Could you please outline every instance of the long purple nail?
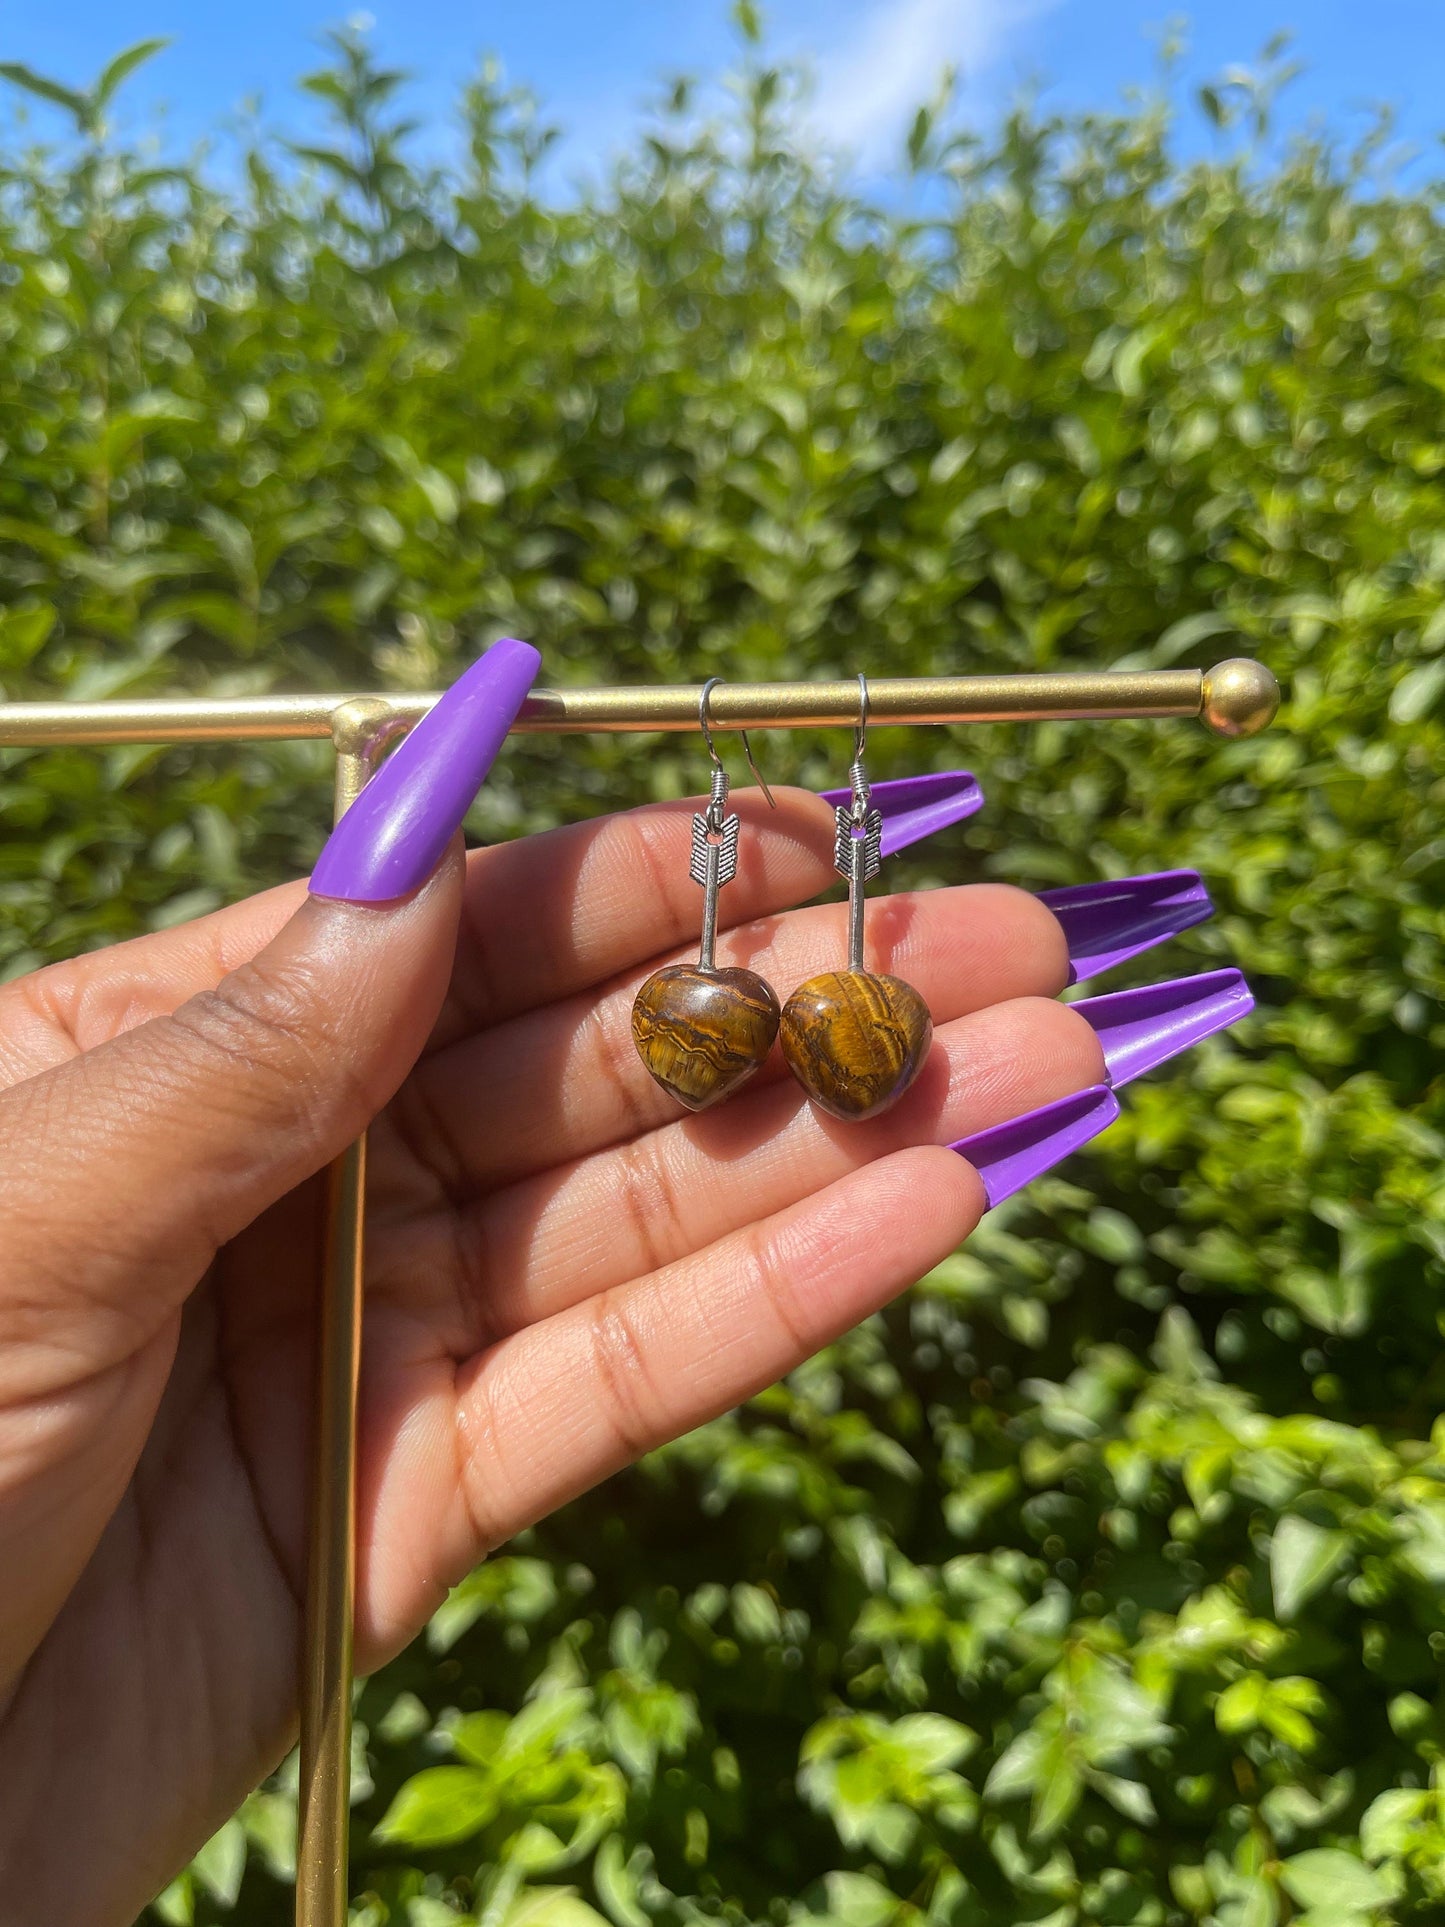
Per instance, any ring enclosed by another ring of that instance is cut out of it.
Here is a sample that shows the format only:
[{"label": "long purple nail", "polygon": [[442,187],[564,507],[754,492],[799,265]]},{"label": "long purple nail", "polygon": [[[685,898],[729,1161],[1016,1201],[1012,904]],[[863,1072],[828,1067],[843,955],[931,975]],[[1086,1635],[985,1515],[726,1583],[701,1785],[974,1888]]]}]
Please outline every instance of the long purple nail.
[{"label": "long purple nail", "polygon": [[972,1164],[982,1180],[989,1209],[994,1207],[1099,1134],[1119,1116],[1119,1102],[1110,1089],[1099,1084],[952,1143],[950,1147]]},{"label": "long purple nail", "polygon": [[[881,854],[886,857],[937,831],[970,817],[983,806],[983,794],[971,771],[947,771],[880,781],[871,784],[871,797],[883,819]],[[822,791],[822,799],[836,806],[848,804],[852,798],[851,787]]]},{"label": "long purple nail", "polygon": [[467,813],[538,673],[541,657],[532,645],[510,638],[497,641],[446,692],[388,758],[342,818],[324,848],[310,879],[310,893],[355,902],[385,902],[411,893],[430,876]]},{"label": "long purple nail", "polygon": [[1079,1001],[1069,1006],[1091,1024],[1103,1044],[1107,1076],[1112,1086],[1120,1086],[1248,1014],[1255,1002],[1239,969],[1225,969]]},{"label": "long purple nail", "polygon": [[1068,945],[1071,984],[1086,981],[1211,917],[1214,908],[1199,874],[1191,870],[1176,870],[1040,892],[1039,898],[1062,924]]}]

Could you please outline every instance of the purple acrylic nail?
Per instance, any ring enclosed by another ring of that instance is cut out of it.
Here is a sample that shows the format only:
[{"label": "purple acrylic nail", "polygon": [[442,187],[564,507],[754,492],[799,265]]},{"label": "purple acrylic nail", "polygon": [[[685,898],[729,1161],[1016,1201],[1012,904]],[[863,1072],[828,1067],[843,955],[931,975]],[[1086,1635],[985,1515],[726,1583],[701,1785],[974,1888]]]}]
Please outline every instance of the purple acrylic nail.
[{"label": "purple acrylic nail", "polygon": [[1121,1086],[1246,1015],[1255,1004],[1240,970],[1226,969],[1079,1001],[1070,1007],[1092,1024],[1103,1045],[1107,1076],[1112,1085]]},{"label": "purple acrylic nail", "polygon": [[951,1147],[973,1165],[980,1177],[991,1209],[1099,1134],[1119,1116],[1119,1102],[1110,1089],[1099,1084],[952,1143]]},{"label": "purple acrylic nail", "polygon": [[511,638],[497,641],[445,693],[388,758],[341,819],[324,848],[309,882],[312,894],[358,902],[390,901],[416,890],[433,872],[467,813],[537,675],[541,658],[531,645]]},{"label": "purple acrylic nail", "polygon": [[[871,784],[871,799],[883,818],[881,855],[888,856],[933,833],[970,817],[983,806],[983,794],[973,774],[967,771],[946,771],[878,781]],[[822,799],[837,807],[852,803],[852,787],[821,791]]]},{"label": "purple acrylic nail", "polygon": [[1043,891],[1038,896],[1063,926],[1068,946],[1071,984],[1090,979],[1211,917],[1214,908],[1199,874],[1191,870],[1177,870]]}]

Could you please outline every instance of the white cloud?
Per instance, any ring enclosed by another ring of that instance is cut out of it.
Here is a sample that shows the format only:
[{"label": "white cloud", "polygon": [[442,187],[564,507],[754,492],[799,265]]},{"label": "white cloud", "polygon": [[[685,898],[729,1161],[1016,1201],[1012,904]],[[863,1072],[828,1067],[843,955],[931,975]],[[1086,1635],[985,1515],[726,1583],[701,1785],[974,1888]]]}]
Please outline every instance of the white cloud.
[{"label": "white cloud", "polygon": [[954,66],[966,88],[1005,56],[1025,25],[1057,4],[1059,0],[873,0],[845,29],[841,43],[818,59],[816,92],[810,119],[820,138],[831,147],[844,149],[865,166],[892,158],[912,113],[934,95],[943,68]]}]

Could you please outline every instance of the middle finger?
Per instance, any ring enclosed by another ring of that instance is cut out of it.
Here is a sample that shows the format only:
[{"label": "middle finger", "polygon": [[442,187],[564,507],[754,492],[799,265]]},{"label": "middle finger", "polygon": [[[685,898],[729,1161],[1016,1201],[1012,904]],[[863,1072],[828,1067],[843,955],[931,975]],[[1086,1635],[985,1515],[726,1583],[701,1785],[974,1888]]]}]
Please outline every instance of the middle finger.
[{"label": "middle finger", "polygon": [[[425,1058],[383,1117],[380,1132],[428,1173],[454,1203],[635,1137],[679,1116],[679,1105],[655,1084],[638,1059],[631,1037],[631,1003],[651,964],[602,988],[514,1018]],[[868,967],[903,977],[921,992],[939,1024],[999,1002],[1027,996],[1056,996],[1067,980],[1064,932],[1048,909],[1026,893],[1004,885],[972,885],[876,899],[869,905]],[[797,984],[846,955],[846,907],[827,904],[735,928],[719,946],[719,965],[742,964],[767,978],[782,1001]],[[784,1074],[776,1053],[758,1076],[764,1082]]]}]

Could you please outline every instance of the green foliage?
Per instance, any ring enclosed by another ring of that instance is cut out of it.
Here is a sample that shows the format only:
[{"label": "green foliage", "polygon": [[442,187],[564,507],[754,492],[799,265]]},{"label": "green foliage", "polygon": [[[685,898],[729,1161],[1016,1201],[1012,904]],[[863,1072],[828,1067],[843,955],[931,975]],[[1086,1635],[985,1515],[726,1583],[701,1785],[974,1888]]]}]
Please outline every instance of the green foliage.
[{"label": "green foliage", "polygon": [[[1043,122],[1022,112],[983,145],[928,107],[909,147],[927,217],[862,204],[801,158],[752,7],[738,8],[747,65],[735,129],[697,124],[686,88],[597,193],[554,204],[535,185],[549,132],[488,74],[465,94],[465,160],[453,178],[408,160],[399,84],[346,35],[310,89],[334,111],[335,135],[294,158],[259,149],[227,190],[113,146],[100,126],[105,80],[76,108],[78,147],[0,152],[0,683],[28,698],[291,685],[434,686],[496,633],[537,639],[557,681],[1170,664],[1259,652],[1291,696],[1274,733],[1233,745],[1179,723],[877,734],[878,774],[971,761],[989,808],[911,864],[918,883],[990,874],[1037,886],[1189,863],[1207,874],[1220,914],[1135,975],[1241,962],[1261,1007],[1242,1029],[1128,1093],[1123,1120],[1095,1149],[1002,1210],[912,1295],[763,1396],[549,1521],[458,1589],[421,1641],[362,1690],[355,1789],[357,1921],[575,1927],[810,1921],[855,1927],[1423,1921],[1445,1907],[1445,1453],[1442,934],[1445,768],[1445,274],[1438,201],[1318,142],[1176,166],[1163,111]],[[7,972],[183,916],[309,864],[325,822],[323,759],[286,748],[0,755],[0,957]],[[493,838],[699,783],[695,743],[523,739],[473,818]],[[294,1773],[256,1795],[159,1904],[168,1921],[282,1922]],[[770,777],[836,782],[845,746],[800,735],[759,745]],[[1232,73],[1203,103],[1216,124],[1263,137],[1270,83]]]}]

